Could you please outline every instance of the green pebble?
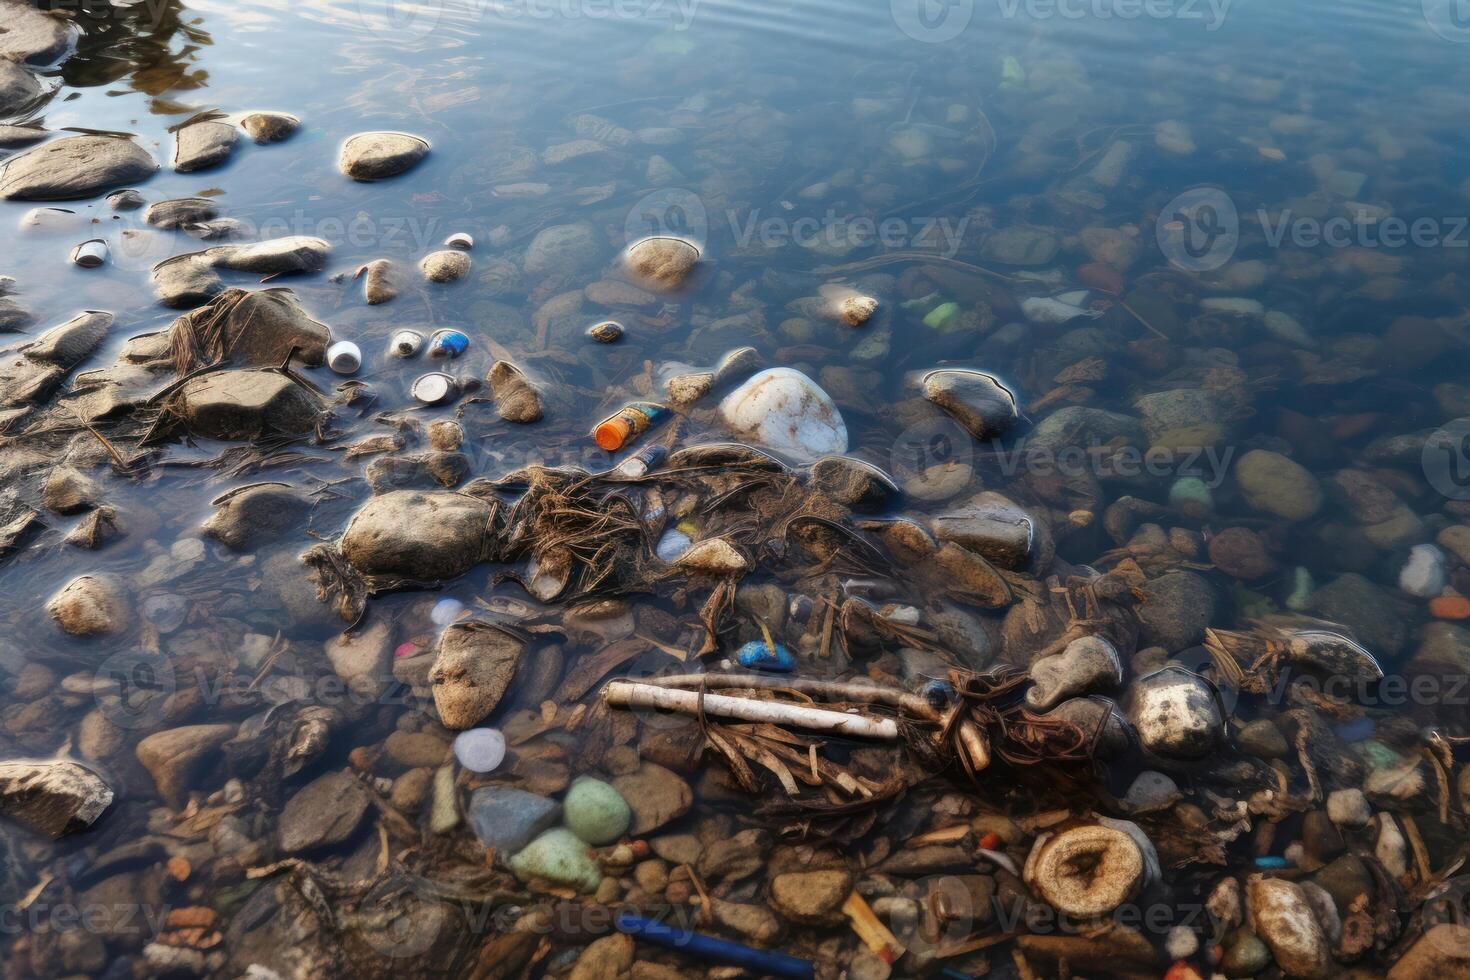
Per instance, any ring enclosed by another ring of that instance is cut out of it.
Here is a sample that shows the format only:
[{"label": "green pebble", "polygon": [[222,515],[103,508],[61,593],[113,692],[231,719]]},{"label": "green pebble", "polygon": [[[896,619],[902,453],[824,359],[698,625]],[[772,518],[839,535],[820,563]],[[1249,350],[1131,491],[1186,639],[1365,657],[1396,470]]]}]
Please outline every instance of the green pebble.
[{"label": "green pebble", "polygon": [[564,824],[583,841],[594,846],[600,846],[612,843],[626,834],[631,823],[632,815],[628,803],[611,785],[591,777],[582,777],[573,782],[563,801]]},{"label": "green pebble", "polygon": [[1169,492],[1169,502],[1176,507],[1192,505],[1207,512],[1213,511],[1214,505],[1212,492],[1201,478],[1189,476],[1184,476],[1175,481]]},{"label": "green pebble", "polygon": [[1294,570],[1292,580],[1293,584],[1291,592],[1285,601],[1286,608],[1299,612],[1306,610],[1312,595],[1316,590],[1316,584],[1307,568],[1299,566]]},{"label": "green pebble", "polygon": [[958,304],[954,302],[947,302],[931,310],[923,319],[924,324],[933,329],[943,331],[959,315],[960,309]]},{"label": "green pebble", "polygon": [[602,873],[589,854],[587,844],[570,831],[563,828],[554,828],[543,833],[510,859],[511,869],[522,882],[537,880],[573,887],[581,893],[595,892],[601,883]]}]

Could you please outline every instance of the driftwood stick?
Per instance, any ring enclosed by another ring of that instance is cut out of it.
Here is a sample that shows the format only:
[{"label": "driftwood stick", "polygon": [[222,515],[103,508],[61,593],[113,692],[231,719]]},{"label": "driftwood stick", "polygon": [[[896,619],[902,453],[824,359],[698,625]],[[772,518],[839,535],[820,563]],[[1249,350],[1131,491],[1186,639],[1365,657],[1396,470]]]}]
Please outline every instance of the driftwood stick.
[{"label": "driftwood stick", "polygon": [[603,688],[602,699],[612,706],[660,708],[690,715],[703,714],[752,722],[793,725],[812,730],[848,736],[894,741],[900,736],[895,720],[779,702],[759,700],[675,689],[624,681],[612,681]]},{"label": "driftwood stick", "polygon": [[767,690],[786,690],[838,700],[882,704],[898,708],[922,720],[939,721],[939,713],[930,703],[921,697],[896,689],[861,681],[830,681],[806,678],[779,677],[748,674],[692,673],[686,674],[644,678],[641,682],[652,686],[671,688],[696,688],[703,686],[713,689],[735,688]]}]

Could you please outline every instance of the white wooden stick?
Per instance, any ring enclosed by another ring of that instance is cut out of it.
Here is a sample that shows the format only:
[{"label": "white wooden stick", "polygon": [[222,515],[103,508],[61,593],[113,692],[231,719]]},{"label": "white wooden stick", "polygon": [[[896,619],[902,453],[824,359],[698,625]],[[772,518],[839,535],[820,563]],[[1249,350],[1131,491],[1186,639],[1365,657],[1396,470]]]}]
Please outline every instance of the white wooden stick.
[{"label": "white wooden stick", "polygon": [[[785,703],[705,693],[702,700],[704,713],[714,716],[763,723],[795,725],[806,729],[844,735],[894,741],[899,737],[898,725],[894,720]],[[675,689],[624,681],[611,681],[603,688],[602,698],[612,706],[658,708],[694,715],[701,710],[701,692]]]},{"label": "white wooden stick", "polygon": [[648,677],[642,682],[656,687],[697,688],[704,686],[711,688],[785,689],[835,699],[886,704],[899,708],[924,720],[939,721],[939,712],[923,698],[903,691],[877,685],[870,681],[836,681],[751,674],[710,673]]}]

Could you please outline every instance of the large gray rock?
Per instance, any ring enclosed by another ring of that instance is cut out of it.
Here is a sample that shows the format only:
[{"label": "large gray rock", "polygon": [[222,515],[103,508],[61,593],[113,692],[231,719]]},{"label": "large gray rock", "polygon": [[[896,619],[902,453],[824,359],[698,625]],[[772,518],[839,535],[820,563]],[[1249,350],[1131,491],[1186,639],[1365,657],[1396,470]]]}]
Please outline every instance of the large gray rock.
[{"label": "large gray rock", "polygon": [[397,576],[422,581],[434,581],[456,577],[494,553],[494,505],[480,498],[461,493],[402,490],[379,495],[368,501],[352,518],[342,538],[341,551],[357,571],[367,575]]},{"label": "large gray rock", "polygon": [[499,786],[488,786],[475,790],[471,797],[468,809],[468,822],[485,847],[506,855],[518,852],[544,831],[555,825],[560,818],[561,806],[557,801],[515,788]]},{"label": "large gray rock", "polygon": [[175,133],[174,169],[179,172],[192,172],[207,169],[225,162],[235,150],[239,134],[234,126],[221,122],[207,121],[192,124],[184,127]]},{"label": "large gray rock", "polygon": [[324,267],[331,247],[329,243],[319,238],[298,235],[279,238],[256,243],[218,246],[204,251],[201,257],[210,267],[268,275],[303,273],[318,271]]},{"label": "large gray rock", "polygon": [[17,762],[0,762],[0,813],[53,838],[91,826],[111,804],[115,794],[99,775],[76,763],[65,761]]},{"label": "large gray rock", "polygon": [[392,132],[368,132],[355,135],[347,140],[342,149],[339,165],[342,172],[355,180],[366,181],[385,179],[404,173],[422,160],[429,151],[429,144],[422,139],[408,134]]},{"label": "large gray rock", "polygon": [[46,65],[53,63],[69,51],[75,38],[75,30],[65,18],[44,12],[25,0],[0,0],[0,61]]},{"label": "large gray rock", "polygon": [[0,198],[16,200],[64,200],[88,197],[107,189],[148,179],[159,167],[150,154],[129,138],[83,135],[54,140],[20,154],[8,161],[0,172]]},{"label": "large gray rock", "polygon": [[1204,638],[1204,632],[1213,620],[1216,608],[1216,593],[1209,581],[1192,572],[1180,571],[1166,574],[1148,582],[1140,588],[1144,598],[1136,608],[1145,645],[1160,646],[1173,653],[1200,643]]},{"label": "large gray rock", "polygon": [[324,362],[331,331],[300,308],[290,290],[279,288],[252,291],[232,288],[221,293],[207,305],[177,318],[170,328],[169,343],[174,355],[174,369],[184,375],[200,367],[222,363],[240,367],[279,367],[291,355],[293,365],[319,366]]},{"label": "large gray rock", "polygon": [[1127,716],[1145,749],[1163,758],[1189,760],[1204,758],[1219,747],[1224,731],[1224,722],[1219,701],[1209,684],[1202,678],[1183,667],[1170,666],[1139,679],[1130,686],[1126,703]]},{"label": "large gray rock", "polygon": [[1054,550],[1049,530],[1039,518],[999,493],[985,491],[968,500],[964,506],[935,515],[930,521],[931,529],[940,542],[952,542],[983,557],[995,565],[1012,570],[1023,570],[1035,566],[1039,570],[1050,563]]},{"label": "large gray rock", "polygon": [[190,433],[206,438],[233,440],[250,440],[269,435],[293,435],[309,432],[316,423],[321,407],[318,399],[311,391],[280,372],[267,370],[225,370],[202,375],[189,381],[179,390],[176,405]]},{"label": "large gray rock", "polygon": [[36,76],[26,69],[7,61],[0,60],[0,116],[10,116],[19,115],[25,108],[42,94],[42,87]]},{"label": "large gray rock", "polygon": [[429,678],[436,707],[445,726],[459,731],[474,726],[495,710],[513,680],[525,643],[519,637],[493,623],[478,621],[461,621],[447,627],[441,637],[435,661],[430,671]]},{"label": "large gray rock", "polygon": [[246,550],[273,539],[300,520],[311,509],[311,500],[303,493],[286,483],[262,483],[236,489],[215,499],[212,503],[218,509],[202,526],[203,532],[233,549]]},{"label": "large gray rock", "polygon": [[946,369],[933,371],[924,376],[922,384],[924,398],[942,409],[958,422],[977,440],[986,441],[999,438],[1009,431],[1019,418],[1020,413],[1013,393],[994,377],[978,371]]},{"label": "large gray rock", "polygon": [[156,295],[160,302],[169,307],[186,308],[208,302],[223,291],[225,287],[222,279],[197,252],[170,258],[155,265],[151,273],[151,278]]}]

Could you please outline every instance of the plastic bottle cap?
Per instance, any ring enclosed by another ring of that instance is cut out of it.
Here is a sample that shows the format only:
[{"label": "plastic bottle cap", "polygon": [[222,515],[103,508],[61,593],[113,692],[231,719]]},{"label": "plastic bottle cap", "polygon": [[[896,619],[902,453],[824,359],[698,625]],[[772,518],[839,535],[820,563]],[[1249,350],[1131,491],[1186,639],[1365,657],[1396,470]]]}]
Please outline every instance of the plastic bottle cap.
[{"label": "plastic bottle cap", "polygon": [[440,356],[457,357],[467,349],[469,344],[469,337],[461,331],[450,329],[442,329],[435,332],[430,339],[429,352],[430,356]]},{"label": "plastic bottle cap", "polygon": [[478,773],[492,772],[500,766],[506,756],[506,743],[504,735],[498,730],[493,728],[474,728],[462,732],[456,737],[453,748],[457,759],[465,769]]},{"label": "plastic bottle cap", "polygon": [[362,357],[360,349],[355,343],[348,341],[339,341],[329,347],[327,353],[327,361],[330,368],[337,373],[347,375],[355,373],[361,367]]},{"label": "plastic bottle cap", "polygon": [[411,389],[412,396],[417,400],[426,404],[436,404],[448,398],[454,387],[453,379],[443,373],[431,373],[422,376],[415,381]]},{"label": "plastic bottle cap", "polygon": [[404,357],[410,357],[417,353],[423,342],[423,336],[414,330],[401,330],[394,334],[391,343],[391,351],[395,356]]},{"label": "plastic bottle cap", "polygon": [[631,434],[633,426],[620,414],[601,422],[594,431],[594,438],[599,447],[608,452],[615,452],[623,446]]},{"label": "plastic bottle cap", "polygon": [[73,263],[83,268],[98,268],[106,262],[109,251],[105,241],[98,239],[93,239],[79,244],[74,249],[71,256]]}]

